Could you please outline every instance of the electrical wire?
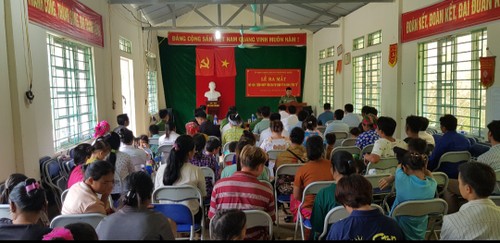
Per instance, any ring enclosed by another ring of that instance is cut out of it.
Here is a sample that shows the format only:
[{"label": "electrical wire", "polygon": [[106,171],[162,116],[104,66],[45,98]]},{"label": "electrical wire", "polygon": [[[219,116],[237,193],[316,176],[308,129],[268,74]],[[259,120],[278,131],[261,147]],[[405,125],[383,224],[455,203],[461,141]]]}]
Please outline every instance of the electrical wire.
[{"label": "electrical wire", "polygon": [[26,33],[23,36],[23,42],[27,50],[28,51],[24,53],[24,60],[26,64],[26,71],[29,84],[29,91],[32,91],[33,77],[32,58],[31,53],[31,49],[29,37],[28,24],[28,17],[29,19],[27,12],[28,12],[27,1],[23,1],[23,6],[21,12],[24,13],[20,15],[21,19],[22,20],[24,29],[22,30]]}]

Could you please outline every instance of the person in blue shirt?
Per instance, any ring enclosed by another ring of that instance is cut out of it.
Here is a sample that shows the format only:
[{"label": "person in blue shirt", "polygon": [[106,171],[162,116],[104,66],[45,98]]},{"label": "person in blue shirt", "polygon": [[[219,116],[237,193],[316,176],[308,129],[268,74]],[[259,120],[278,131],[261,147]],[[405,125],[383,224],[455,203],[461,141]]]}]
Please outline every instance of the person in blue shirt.
[{"label": "person in blue shirt", "polygon": [[[440,118],[440,125],[443,136],[438,140],[429,160],[427,167],[429,170],[433,171],[437,168],[439,160],[442,155],[447,152],[454,151],[468,151],[470,147],[470,143],[468,139],[463,135],[456,132],[457,122],[457,118],[450,114],[446,114]],[[458,173],[458,163],[448,163],[444,164],[441,164],[438,170],[443,172],[447,174],[449,178],[453,179],[457,179]]]},{"label": "person in blue shirt", "polygon": [[343,205],[350,214],[350,216],[339,221],[332,225],[326,238],[328,240],[404,240],[405,236],[395,220],[384,215],[379,209],[375,209],[371,207],[372,199],[372,185],[364,176],[356,174],[352,174],[343,177],[338,181],[335,193],[335,200],[339,203]]},{"label": "person in blue shirt", "polygon": [[[396,195],[395,200],[391,208],[391,215],[397,205],[406,201],[431,199],[435,197],[437,186],[436,180],[432,176],[431,172],[425,167],[428,159],[427,155],[414,152],[406,152],[402,158],[401,163],[396,170],[395,181],[394,186],[395,184]],[[403,231],[407,240],[424,240],[428,222],[428,216],[421,216],[417,217],[409,216],[398,216],[396,220]]]},{"label": "person in blue shirt", "polygon": [[331,104],[329,103],[324,103],[323,108],[324,108],[324,112],[319,115],[317,119],[318,119],[318,125],[323,125],[323,127],[326,123],[326,122],[334,119],[334,114],[331,110]]}]

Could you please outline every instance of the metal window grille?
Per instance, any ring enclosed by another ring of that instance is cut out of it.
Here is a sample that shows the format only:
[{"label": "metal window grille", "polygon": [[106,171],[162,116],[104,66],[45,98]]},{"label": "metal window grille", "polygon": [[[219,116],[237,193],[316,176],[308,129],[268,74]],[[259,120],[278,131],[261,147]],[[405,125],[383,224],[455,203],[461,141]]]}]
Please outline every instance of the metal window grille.
[{"label": "metal window grille", "polygon": [[91,48],[86,46],[63,39],[49,34],[47,38],[49,57],[49,70],[51,103],[52,107],[53,129],[54,146],[56,151],[70,147],[91,138],[96,122],[95,90],[92,59],[93,60]]},{"label": "metal window grille", "polygon": [[382,31],[380,30],[369,34],[368,37],[368,46],[372,46],[377,45],[382,43]]},{"label": "metal window grille", "polygon": [[486,91],[480,85],[480,69],[479,58],[487,55],[487,32],[485,28],[480,30],[454,36],[450,36],[429,42],[419,44],[418,69],[418,114],[428,118],[430,122],[429,126],[439,127],[439,118],[446,114],[452,114],[457,118],[458,122],[457,130],[462,130],[474,136],[485,137],[485,132],[481,129],[485,128],[485,117]]},{"label": "metal window grille", "polygon": [[353,40],[353,51],[363,49],[364,47],[364,36],[357,38]]},{"label": "metal window grille", "polygon": [[363,106],[366,105],[374,107],[381,113],[380,101],[381,97],[380,93],[381,89],[381,52],[375,52],[356,57],[353,60],[353,96],[355,112],[360,113]]},{"label": "metal window grille", "polygon": [[324,50],[320,50],[319,55],[319,59],[323,59],[326,58],[326,53],[327,55],[326,49],[322,49]]},{"label": "metal window grille", "polygon": [[320,104],[329,103],[334,107],[334,61],[330,61],[332,62],[328,62],[320,64],[320,71],[319,69],[320,77]]},{"label": "metal window grille", "polygon": [[157,73],[156,71],[148,71],[148,108],[149,114],[153,115],[157,113],[158,111],[158,96],[157,91],[158,93]]},{"label": "metal window grille", "polygon": [[326,53],[327,51],[326,57],[333,57],[334,55],[334,47],[331,47],[327,48]]},{"label": "metal window grille", "polygon": [[124,52],[131,54],[131,45],[132,47],[131,41],[128,40],[122,37],[120,37],[119,40],[119,49]]}]

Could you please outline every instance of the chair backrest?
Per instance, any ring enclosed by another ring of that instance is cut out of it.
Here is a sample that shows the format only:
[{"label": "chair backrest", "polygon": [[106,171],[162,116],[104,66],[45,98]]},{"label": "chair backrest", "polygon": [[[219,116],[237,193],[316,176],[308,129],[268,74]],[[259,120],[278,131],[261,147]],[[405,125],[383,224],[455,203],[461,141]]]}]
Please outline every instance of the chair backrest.
[{"label": "chair backrest", "polygon": [[324,134],[324,133],[326,129],[326,125],[324,126],[317,126],[317,130],[322,134]]},{"label": "chair backrest", "polygon": [[182,224],[187,224],[191,225],[194,224],[194,216],[191,211],[186,205],[180,204],[169,204],[153,203],[153,210],[159,212],[163,214],[167,217],[171,219],[179,225]]},{"label": "chair backrest", "polygon": [[361,155],[368,153],[371,153],[372,149],[373,151],[374,144],[372,144],[365,146],[361,151]]},{"label": "chair backrest", "polygon": [[[323,240],[323,238],[327,233],[331,225],[343,219],[348,217],[350,215],[344,206],[336,206],[328,212],[324,220],[323,230],[321,234],[318,238],[319,240]],[[376,204],[371,204],[372,209],[379,209],[382,214],[386,214],[385,213],[382,207]]]},{"label": "chair backrest", "polygon": [[64,227],[66,225],[74,223],[83,222],[87,223],[94,227],[94,230],[97,226],[106,215],[98,213],[86,213],[84,214],[77,214],[59,215],[52,219],[50,223],[50,228],[60,227]]},{"label": "chair backrest", "polygon": [[324,125],[325,127],[332,123],[334,120],[330,120],[326,121]]},{"label": "chair backrest", "polygon": [[224,167],[228,165],[231,165],[233,160],[233,157],[237,156],[236,155],[236,153],[232,152],[233,153],[229,153],[225,155],[224,156],[224,157],[223,161]]},{"label": "chair backrest", "polygon": [[333,181],[315,181],[306,186],[303,192],[301,205],[302,205],[307,195],[315,195],[322,189],[329,186],[335,182]]},{"label": "chair backrest", "polygon": [[159,146],[157,152],[159,155],[160,153],[162,158],[161,160],[161,164],[166,163],[166,162],[168,159],[170,153],[173,147],[173,144],[163,144]]},{"label": "chair backrest", "polygon": [[456,179],[458,175],[458,166],[463,163],[470,161],[471,157],[471,155],[469,151],[451,151],[443,154],[440,158],[437,165],[436,169],[433,170],[438,172],[440,168],[445,164],[456,164],[457,169],[454,173],[450,174],[448,174],[449,178],[451,178]]},{"label": "chair backrest", "polygon": [[489,198],[498,206],[500,207],[500,196],[490,196]]},{"label": "chair backrest", "polygon": [[491,145],[483,143],[478,143],[480,142],[473,144],[469,149],[470,154],[471,152],[471,157],[475,159],[476,158],[480,156],[482,154],[488,151],[491,147]]},{"label": "chair backrest", "polygon": [[432,172],[432,175],[435,180],[436,180],[437,184],[436,197],[442,197],[445,191],[447,190],[449,180],[448,175],[442,172]]},{"label": "chair backrest", "polygon": [[333,158],[333,154],[338,151],[346,151],[352,154],[352,155],[357,154],[359,156],[361,153],[361,149],[359,147],[355,146],[341,146],[339,147],[335,147],[332,151],[329,159],[331,160]]},{"label": "chair backrest", "polygon": [[277,159],[278,155],[286,151],[287,150],[271,150],[267,151],[268,156],[270,161],[273,160],[275,161]]},{"label": "chair backrest", "polygon": [[373,196],[382,195],[386,195],[390,193],[392,189],[392,185],[391,185],[384,189],[380,189],[379,184],[380,179],[390,176],[392,174],[386,173],[382,174],[378,174],[366,175],[364,177],[369,181],[372,186],[373,194]]},{"label": "chair backrest", "polygon": [[229,153],[229,144],[232,142],[227,142],[223,145],[222,151],[224,154],[227,150]]},{"label": "chair backrest", "polygon": [[342,147],[353,146],[355,146],[356,140],[356,138],[347,138],[343,140],[341,144]]},{"label": "chair backrest", "polygon": [[149,144],[152,145],[159,145],[159,137],[149,137]]},{"label": "chair backrest", "polygon": [[205,166],[204,167],[200,167],[205,177],[210,177],[212,181],[212,185],[215,185],[215,179],[216,181],[215,173],[212,169],[212,168]]},{"label": "chair backrest", "polygon": [[61,204],[63,204],[66,196],[67,196],[67,194],[69,190],[70,189],[68,189],[64,190],[61,194]]},{"label": "chair backrest", "polygon": [[390,216],[395,219],[398,216],[423,216],[427,215],[432,216],[441,216],[447,213],[448,206],[445,200],[438,198],[432,198],[434,199],[418,200],[414,200],[406,201],[397,205],[392,212]]},{"label": "chair backrest", "polygon": [[243,211],[246,215],[246,229],[247,229],[259,226],[267,227],[268,229],[268,239],[270,240],[272,239],[273,231],[273,223],[272,219],[268,213],[261,210],[243,210]]},{"label": "chair backrest", "polygon": [[68,179],[65,177],[61,177],[57,179],[56,182],[57,187],[62,191],[66,190],[67,188]]},{"label": "chair backrest", "polygon": [[203,205],[203,200],[202,195],[199,189],[193,186],[189,185],[172,185],[170,186],[162,186],[154,190],[152,197],[154,203],[160,203],[161,200],[166,200],[178,202],[186,200],[195,199],[199,201],[200,205]]},{"label": "chair backrest", "polygon": [[0,218],[9,218],[9,219],[11,218],[10,211],[10,205],[8,204],[0,204]]},{"label": "chair backrest", "polygon": [[398,161],[396,157],[388,157],[386,158],[382,158],[376,163],[368,163],[368,164],[366,168],[366,175],[371,174],[373,173],[373,168],[376,172],[375,173],[385,173],[394,174],[398,164]]},{"label": "chair backrest", "polygon": [[347,132],[338,131],[334,131],[329,133],[334,133],[336,136],[336,140],[340,140],[345,139],[349,137],[349,133]]}]

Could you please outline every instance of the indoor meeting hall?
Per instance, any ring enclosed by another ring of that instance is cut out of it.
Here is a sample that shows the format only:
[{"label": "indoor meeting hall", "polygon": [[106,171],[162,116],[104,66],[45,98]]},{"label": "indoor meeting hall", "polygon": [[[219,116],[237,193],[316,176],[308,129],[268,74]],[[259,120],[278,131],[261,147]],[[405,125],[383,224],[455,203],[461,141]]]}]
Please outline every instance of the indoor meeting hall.
[{"label": "indoor meeting hall", "polygon": [[0,240],[274,240],[500,240],[500,84],[496,82],[496,55],[500,53],[500,0],[353,0],[4,0],[0,2],[0,113],[7,116],[0,120],[0,155]]}]

